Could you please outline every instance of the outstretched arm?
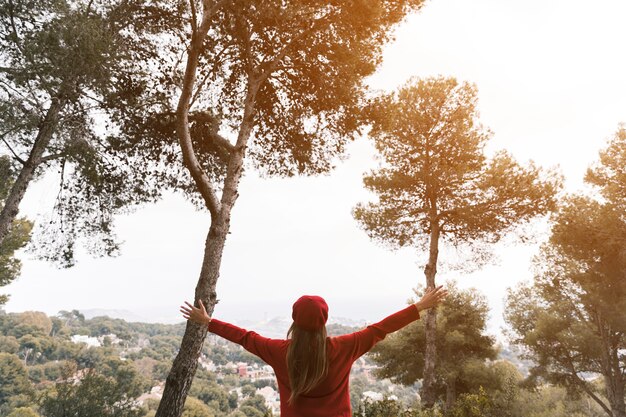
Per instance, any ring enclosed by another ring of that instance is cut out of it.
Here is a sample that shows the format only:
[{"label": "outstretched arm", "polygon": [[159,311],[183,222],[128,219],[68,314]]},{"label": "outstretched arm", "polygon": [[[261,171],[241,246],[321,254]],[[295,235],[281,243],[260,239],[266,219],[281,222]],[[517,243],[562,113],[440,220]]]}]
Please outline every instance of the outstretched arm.
[{"label": "outstretched arm", "polygon": [[209,331],[222,337],[230,341],[240,345],[250,352],[258,356],[267,363],[272,365],[276,362],[275,347],[281,343],[281,341],[264,337],[255,332],[240,328],[232,324],[215,319],[210,318],[201,300],[199,300],[200,307],[198,308],[185,301],[186,306],[181,306],[180,311],[186,319],[207,326]]},{"label": "outstretched arm", "polygon": [[180,310],[184,318],[203,325],[208,326],[211,320],[201,300],[198,300],[201,308],[197,308],[191,304],[185,301],[186,306],[181,306]]},{"label": "outstretched arm", "polygon": [[442,302],[447,294],[447,290],[443,289],[443,285],[438,287],[428,290],[419,301],[392,315],[375,324],[370,325],[366,329],[341,337],[346,341],[353,344],[352,359],[355,360],[362,355],[369,351],[375,344],[384,339],[387,334],[392,333],[406,326],[420,317],[419,312],[426,309],[435,307]]}]

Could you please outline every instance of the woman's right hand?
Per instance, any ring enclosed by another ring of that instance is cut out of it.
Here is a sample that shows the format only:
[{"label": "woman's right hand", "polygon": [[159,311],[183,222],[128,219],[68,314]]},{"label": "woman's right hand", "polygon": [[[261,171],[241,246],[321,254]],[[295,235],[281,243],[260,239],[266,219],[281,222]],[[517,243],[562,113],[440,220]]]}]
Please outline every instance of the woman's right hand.
[{"label": "woman's right hand", "polygon": [[435,307],[440,304],[447,295],[448,292],[442,285],[435,288],[427,289],[425,293],[419,301],[414,304],[419,311]]}]

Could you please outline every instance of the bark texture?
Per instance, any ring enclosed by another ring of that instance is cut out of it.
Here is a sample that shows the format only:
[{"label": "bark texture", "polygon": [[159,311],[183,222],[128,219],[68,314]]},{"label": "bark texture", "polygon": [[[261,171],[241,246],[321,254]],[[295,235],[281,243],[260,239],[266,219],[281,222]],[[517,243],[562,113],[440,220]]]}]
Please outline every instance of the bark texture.
[{"label": "bark texture", "polygon": [[[427,408],[431,408],[435,402],[435,366],[437,358],[436,345],[436,309],[429,309],[425,318],[425,329],[426,347],[424,361],[424,368],[423,383],[421,393],[422,404]],[[436,215],[436,209],[434,206],[431,211],[431,227],[429,239],[429,259],[424,271],[427,283],[427,289],[435,288],[435,277],[437,272],[438,246],[440,234],[440,229]]]}]

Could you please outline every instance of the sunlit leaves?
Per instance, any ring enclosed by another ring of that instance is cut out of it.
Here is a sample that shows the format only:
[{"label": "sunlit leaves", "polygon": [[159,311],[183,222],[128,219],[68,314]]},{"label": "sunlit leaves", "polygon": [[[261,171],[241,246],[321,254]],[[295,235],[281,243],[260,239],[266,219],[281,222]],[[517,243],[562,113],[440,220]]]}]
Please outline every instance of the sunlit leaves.
[{"label": "sunlit leaves", "polygon": [[607,382],[606,397],[612,407],[623,407],[623,396],[618,387],[626,383],[622,370],[625,366],[622,350],[626,348],[625,330],[626,316],[626,283],[623,278],[626,270],[626,257],[620,238],[626,235],[626,225],[621,211],[612,203],[600,203],[588,197],[572,196],[564,199],[555,217],[550,238],[535,261],[535,276],[533,284],[525,284],[510,292],[507,301],[506,318],[512,328],[511,339],[525,347],[528,357],[536,362],[531,374],[531,379],[542,378],[564,386],[573,392],[587,392],[600,404],[585,376],[591,373],[602,374]]},{"label": "sunlit leaves", "polygon": [[[382,46],[389,36],[389,29],[411,11],[420,8],[422,1],[388,2],[272,2],[260,1],[228,1],[213,17],[199,60],[196,88],[193,94],[190,115],[210,113],[214,119],[210,125],[195,121],[196,129],[190,128],[195,150],[204,170],[219,187],[227,160],[211,152],[212,128],[234,143],[242,122],[241,118],[248,82],[263,79],[254,102],[254,126],[247,153],[249,163],[266,175],[318,174],[328,172],[343,154],[346,142],[355,134],[359,124],[357,111],[364,92],[363,78],[372,73],[381,59]],[[165,159],[176,162],[171,168],[181,165],[181,156],[169,148],[175,141],[173,125],[160,123],[171,115],[179,92],[185,49],[177,42],[160,43],[136,30],[137,46],[154,53],[143,57],[151,73],[142,73],[139,67],[128,64],[128,72],[117,77],[123,81],[116,98],[110,101],[114,116],[122,125],[121,134],[115,140],[123,151],[129,151],[147,165],[152,161],[161,164]],[[132,6],[139,9],[136,29],[144,28],[154,21],[160,22],[162,31],[178,39],[187,39],[191,14],[187,7],[174,9],[166,2],[151,2],[150,6],[139,4]],[[188,176],[173,168],[148,173],[160,176],[168,186],[186,191],[194,201],[199,201]],[[174,16],[170,25],[160,17],[167,10]],[[196,1],[197,11],[202,9]]]},{"label": "sunlit leaves", "polygon": [[599,162],[588,170],[585,180],[590,183],[599,187],[603,196],[608,200],[620,206],[622,210],[626,211],[626,129],[622,124],[604,151],[600,151],[600,158]]}]

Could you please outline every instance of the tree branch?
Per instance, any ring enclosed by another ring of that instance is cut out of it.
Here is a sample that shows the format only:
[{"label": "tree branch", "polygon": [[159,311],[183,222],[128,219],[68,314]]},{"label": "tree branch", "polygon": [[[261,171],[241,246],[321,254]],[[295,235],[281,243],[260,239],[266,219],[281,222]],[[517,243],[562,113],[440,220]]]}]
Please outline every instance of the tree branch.
[{"label": "tree branch", "polygon": [[85,10],[85,16],[86,16],[90,13],[92,4],[93,4],[93,0],[89,0],[89,2]]},{"label": "tree branch", "polygon": [[66,156],[64,152],[59,152],[61,153],[57,153],[44,156],[40,159],[40,162],[43,163]]},{"label": "tree branch", "polygon": [[230,153],[231,153],[235,150],[235,146],[229,141],[225,138],[217,133],[213,132],[210,136],[210,138],[213,142],[215,144],[225,149]]},{"label": "tree branch", "polygon": [[240,31],[244,33],[242,39],[245,52],[245,57],[244,55],[246,73],[250,76],[253,76],[254,70],[252,60],[251,33],[248,26],[242,17],[238,14],[235,20],[236,24],[240,27]]},{"label": "tree branch", "polygon": [[[22,100],[29,104],[39,111],[39,116],[42,117],[44,113],[43,109],[39,102],[33,100],[23,94],[23,93],[4,81],[4,80],[0,79],[0,86],[2,86],[6,93],[10,95],[10,90],[15,94]],[[32,91],[29,86],[30,94],[34,95]]]},{"label": "tree branch", "polygon": [[21,47],[19,43],[19,35],[18,35],[16,27],[14,18],[13,1],[9,0],[9,11],[11,26],[13,32],[15,45],[20,52],[23,53],[23,49]]},{"label": "tree branch", "polygon": [[209,0],[203,0],[203,13],[201,25],[192,37],[188,53],[186,68],[183,80],[183,85],[177,108],[176,130],[183,156],[183,161],[195,182],[213,219],[217,217],[221,209],[221,203],[217,197],[214,187],[198,160],[194,151],[189,128],[189,114],[190,100],[193,92],[200,53],[213,16],[221,6],[226,4],[229,0],[221,0],[211,5]]},{"label": "tree branch", "polygon": [[570,376],[574,379],[575,383],[587,393],[592,399],[598,403],[603,410],[611,417],[613,417],[613,414],[609,407],[605,404],[589,387],[586,381],[582,380],[578,375],[575,370],[572,361],[571,363],[571,358],[568,357],[568,363],[570,370]]},{"label": "tree branch", "polygon": [[15,159],[23,165],[27,162],[26,161],[19,157],[17,154],[4,137],[4,136],[10,132],[9,130],[9,132],[5,132],[2,136],[2,140],[8,148],[13,155]]},{"label": "tree branch", "polygon": [[[200,94],[203,88],[210,76],[213,72],[208,70],[203,78],[198,84],[196,91],[193,95],[189,105],[190,109],[196,101]],[[232,45],[228,45],[216,55],[215,63],[214,61],[213,65],[215,69],[221,60],[221,55]]]},{"label": "tree branch", "polygon": [[195,0],[189,0],[192,17],[191,19],[192,35],[193,36],[195,36],[197,32],[198,28],[197,23],[197,14],[195,4]]}]

